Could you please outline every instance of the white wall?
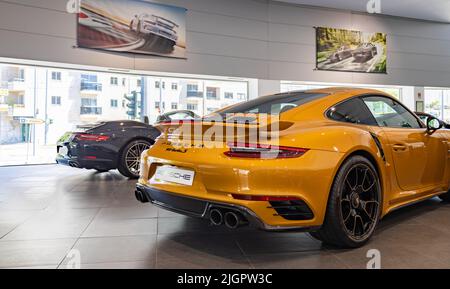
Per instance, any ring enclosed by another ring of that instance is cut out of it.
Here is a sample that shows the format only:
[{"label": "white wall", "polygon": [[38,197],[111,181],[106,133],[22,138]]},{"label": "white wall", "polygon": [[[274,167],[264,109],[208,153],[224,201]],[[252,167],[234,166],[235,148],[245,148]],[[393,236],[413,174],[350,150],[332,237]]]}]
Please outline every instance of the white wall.
[{"label": "white wall", "polygon": [[[188,47],[187,60],[162,59],[145,56],[120,55],[73,48],[76,42],[76,25],[75,16],[65,12],[66,0],[0,0],[0,57],[19,58],[127,69],[244,77],[272,80],[290,80],[422,86],[449,86],[450,78],[450,25],[387,17],[356,14],[343,11],[309,8],[265,0],[168,0],[159,2],[186,7],[188,11]],[[371,32],[388,32],[388,75],[315,71],[315,37],[314,26],[326,26],[340,28],[356,29]]]}]

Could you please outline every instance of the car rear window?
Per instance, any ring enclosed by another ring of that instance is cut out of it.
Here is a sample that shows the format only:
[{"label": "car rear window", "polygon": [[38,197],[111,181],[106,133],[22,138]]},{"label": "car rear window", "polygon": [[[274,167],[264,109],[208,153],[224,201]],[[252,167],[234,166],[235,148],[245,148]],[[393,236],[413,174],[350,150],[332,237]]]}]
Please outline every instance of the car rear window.
[{"label": "car rear window", "polygon": [[358,97],[348,100],[336,105],[327,111],[327,116],[331,119],[338,121],[359,124],[370,125],[374,126],[378,125],[375,119],[367,107],[362,100]]},{"label": "car rear window", "polygon": [[287,93],[265,96],[224,109],[217,112],[222,115],[237,113],[249,114],[253,113],[258,114],[264,114],[279,115],[292,109],[321,98],[326,96],[329,94],[317,94],[302,92],[291,92]]}]

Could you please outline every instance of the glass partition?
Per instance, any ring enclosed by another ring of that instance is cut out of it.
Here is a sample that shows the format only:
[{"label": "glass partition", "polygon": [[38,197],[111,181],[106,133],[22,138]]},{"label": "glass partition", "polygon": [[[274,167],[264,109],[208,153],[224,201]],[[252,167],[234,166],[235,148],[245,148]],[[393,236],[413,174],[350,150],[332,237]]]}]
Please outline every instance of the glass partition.
[{"label": "glass partition", "polygon": [[425,112],[430,114],[450,124],[450,89],[445,89],[425,88]]},{"label": "glass partition", "polygon": [[176,110],[189,110],[194,112],[200,116],[204,116],[224,107],[248,100],[248,82],[231,81],[221,80],[210,80],[179,78],[167,78],[147,77],[146,82],[147,83],[146,90],[147,112],[151,122],[155,122],[158,115]]},{"label": "glass partition", "polygon": [[152,124],[160,114],[176,110],[192,110],[201,117],[223,107],[247,100],[248,96],[248,83],[244,81],[235,81],[163,77],[99,72],[0,64],[0,166],[28,164],[54,163],[57,140],[67,132],[76,131],[80,126],[101,121],[130,119],[141,120],[147,115]]}]

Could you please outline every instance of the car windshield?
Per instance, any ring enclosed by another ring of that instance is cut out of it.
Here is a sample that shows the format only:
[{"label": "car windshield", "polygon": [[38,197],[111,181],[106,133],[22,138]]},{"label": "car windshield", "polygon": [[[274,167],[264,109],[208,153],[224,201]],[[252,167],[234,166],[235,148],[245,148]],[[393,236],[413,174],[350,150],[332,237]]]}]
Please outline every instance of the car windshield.
[{"label": "car windshield", "polygon": [[323,97],[327,96],[327,94],[323,94],[300,92],[291,92],[287,93],[265,96],[246,102],[235,105],[216,112],[217,113],[224,117],[228,114],[262,114],[279,115],[292,109]]}]

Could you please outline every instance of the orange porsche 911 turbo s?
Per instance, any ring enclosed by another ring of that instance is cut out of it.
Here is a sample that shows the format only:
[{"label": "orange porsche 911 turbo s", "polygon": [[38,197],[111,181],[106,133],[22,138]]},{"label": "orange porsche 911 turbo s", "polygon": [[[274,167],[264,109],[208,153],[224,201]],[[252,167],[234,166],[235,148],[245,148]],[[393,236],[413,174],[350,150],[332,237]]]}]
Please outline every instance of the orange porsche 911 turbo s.
[{"label": "orange porsche 911 turbo s", "polygon": [[[209,219],[213,225],[225,225],[229,228],[251,225],[264,230],[301,230],[326,243],[342,247],[360,247],[370,239],[380,219],[391,211],[412,203],[436,196],[445,201],[450,200],[450,131],[442,128],[442,121],[430,117],[426,124],[396,99],[380,91],[355,88],[328,88],[315,90],[291,92],[266,96],[225,108],[215,113],[224,121],[209,116],[197,121],[164,123],[160,128],[163,132],[154,146],[142,154],[140,179],[136,189],[136,196],[139,201],[152,203],[162,208],[195,217]],[[239,139],[230,141],[225,136],[225,132]],[[259,118],[266,115],[264,122]]]}]

